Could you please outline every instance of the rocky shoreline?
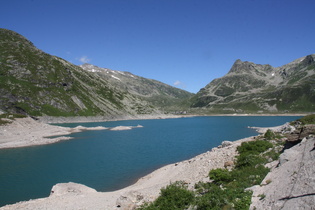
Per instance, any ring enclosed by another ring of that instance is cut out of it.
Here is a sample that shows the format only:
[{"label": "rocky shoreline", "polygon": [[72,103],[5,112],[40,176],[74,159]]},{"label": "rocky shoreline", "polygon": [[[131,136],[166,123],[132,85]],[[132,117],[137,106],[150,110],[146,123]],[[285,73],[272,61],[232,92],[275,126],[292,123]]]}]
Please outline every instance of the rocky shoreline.
[{"label": "rocky shoreline", "polygon": [[298,114],[224,114],[202,115],[189,115],[191,114],[183,115],[162,114],[156,115],[148,115],[126,116],[118,116],[114,117],[98,116],[94,116],[84,117],[80,116],[72,117],[58,117],[48,116],[36,117],[39,122],[46,123],[54,124],[55,123],[75,123],[96,122],[112,121],[133,120],[155,119],[183,118],[190,117],[214,116],[267,116],[304,116],[308,114],[309,113],[302,113]]},{"label": "rocky shoreline", "polygon": [[154,119],[162,119],[175,118],[192,117],[196,115],[178,115],[164,114],[160,114],[158,115],[147,115],[127,116],[118,116],[114,117],[98,116],[92,116],[86,117],[82,116],[70,117],[57,117],[49,116],[37,117],[37,121],[44,123],[52,123],[50,124],[59,123],[76,123],[97,122],[114,121],[133,120]]},{"label": "rocky shoreline", "polygon": [[73,138],[66,136],[72,133],[80,132],[88,130],[104,130],[106,129],[115,131],[116,130],[128,130],[136,128],[141,128],[141,125],[133,126],[119,126],[111,128],[108,128],[100,126],[94,127],[90,127],[78,126],[74,128],[70,128],[52,125],[37,121],[29,117],[25,118],[18,118],[14,120],[8,120],[11,124],[0,126],[0,149],[11,148],[23,147],[41,145],[54,143],[65,140],[69,140]]}]

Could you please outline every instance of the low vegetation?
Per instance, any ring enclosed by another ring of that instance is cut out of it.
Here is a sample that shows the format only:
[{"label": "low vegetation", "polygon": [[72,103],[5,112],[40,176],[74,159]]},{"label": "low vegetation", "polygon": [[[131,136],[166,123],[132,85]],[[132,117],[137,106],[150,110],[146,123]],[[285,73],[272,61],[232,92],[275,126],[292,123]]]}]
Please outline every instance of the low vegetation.
[{"label": "low vegetation", "polygon": [[27,116],[20,114],[1,114],[0,117],[0,126],[10,124],[12,121],[13,120],[16,118],[24,118]]},{"label": "low vegetation", "polygon": [[275,145],[277,141],[268,141],[277,136],[272,131],[268,131],[264,137],[265,140],[258,139],[254,141],[244,142],[236,149],[240,154],[236,157],[235,168],[231,170],[218,168],[219,169],[214,169],[209,172],[209,178],[213,181],[209,182],[201,182],[195,185],[195,190],[192,191],[188,190],[184,182],[177,182],[172,184],[161,190],[161,194],[157,200],[151,203],[143,205],[140,209],[152,210],[153,209],[225,209],[248,209],[250,205],[251,201],[252,192],[245,189],[255,185],[259,185],[270,170],[263,165],[278,158],[280,149]]},{"label": "low vegetation", "polygon": [[315,124],[315,114],[310,114],[312,115],[308,115],[303,117],[298,120],[296,120],[300,122],[304,125],[309,124]]},{"label": "low vegetation", "polygon": [[161,189],[161,194],[153,203],[149,204],[148,203],[142,206],[140,209],[152,210],[157,209],[169,210],[184,209],[188,208],[194,201],[195,199],[195,194],[193,191],[189,191],[186,186],[184,182],[176,182],[170,185],[169,185],[165,188]]}]

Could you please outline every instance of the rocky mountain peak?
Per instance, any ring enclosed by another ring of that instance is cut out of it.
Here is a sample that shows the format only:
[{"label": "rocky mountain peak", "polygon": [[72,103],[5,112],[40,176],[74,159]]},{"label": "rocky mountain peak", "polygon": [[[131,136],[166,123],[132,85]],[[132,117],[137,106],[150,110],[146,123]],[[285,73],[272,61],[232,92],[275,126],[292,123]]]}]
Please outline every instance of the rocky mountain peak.
[{"label": "rocky mountain peak", "polygon": [[256,64],[252,62],[246,61],[244,61],[244,62],[239,59],[237,59],[232,66],[228,74],[237,73],[237,74],[244,73],[249,73],[254,72],[252,71],[256,69],[254,68],[259,68],[265,65]]},{"label": "rocky mountain peak", "polygon": [[240,70],[243,63],[240,59],[237,59],[232,66],[229,72],[227,73],[231,73],[238,72]]},{"label": "rocky mountain peak", "polygon": [[315,54],[300,58],[280,67],[275,68],[267,64],[263,65],[246,61],[244,62],[239,59],[235,61],[229,72],[224,76],[214,80],[207,85],[197,93],[191,107],[204,107],[221,112],[223,111],[240,112],[248,111],[261,113],[265,111],[270,112],[281,111],[285,112],[292,111],[309,111],[313,110],[315,106],[314,89],[315,63]]},{"label": "rocky mountain peak", "polygon": [[237,59],[232,66],[228,74],[256,74],[260,75],[273,72],[275,68],[268,64],[256,64],[252,62],[246,61],[242,61],[239,59]]}]

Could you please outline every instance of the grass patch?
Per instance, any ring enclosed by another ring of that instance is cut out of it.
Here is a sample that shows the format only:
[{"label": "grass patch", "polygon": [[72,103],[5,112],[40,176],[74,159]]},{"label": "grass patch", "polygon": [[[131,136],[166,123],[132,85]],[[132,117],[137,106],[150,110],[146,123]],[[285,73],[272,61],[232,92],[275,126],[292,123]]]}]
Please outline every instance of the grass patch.
[{"label": "grass patch", "polygon": [[310,114],[312,115],[308,115],[303,117],[298,120],[296,120],[300,122],[304,125],[309,124],[315,124],[315,114]]}]

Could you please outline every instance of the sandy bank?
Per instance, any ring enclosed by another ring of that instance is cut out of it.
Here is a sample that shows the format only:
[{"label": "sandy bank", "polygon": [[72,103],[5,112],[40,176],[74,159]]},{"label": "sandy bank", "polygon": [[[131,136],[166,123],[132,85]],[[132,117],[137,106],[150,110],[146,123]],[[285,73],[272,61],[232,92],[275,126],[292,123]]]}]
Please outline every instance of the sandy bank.
[{"label": "sandy bank", "polygon": [[250,116],[304,116],[311,113],[300,113],[296,114],[223,114],[201,115],[188,115],[190,114],[184,115],[163,114],[157,115],[148,115],[126,116],[109,117],[103,116],[94,116],[84,117],[80,116],[72,117],[56,117],[48,116],[38,117],[38,121],[39,121],[43,123],[64,123],[97,122],[113,121],[132,120],[154,119],[165,119],[178,118],[195,117],[216,116],[245,116],[243,117]]},{"label": "sandy bank", "polygon": [[39,145],[55,143],[64,140],[68,140],[72,138],[65,136],[76,132],[82,132],[88,130],[107,130],[105,129],[114,130],[129,130],[135,128],[141,128],[141,125],[135,126],[119,126],[112,128],[108,128],[100,126],[94,127],[88,127],[78,126],[74,128],[70,128],[52,125],[36,121],[31,118],[17,118],[7,125],[0,126],[0,149],[22,147]]},{"label": "sandy bank", "polygon": [[161,114],[159,115],[147,115],[127,116],[108,117],[104,116],[94,116],[84,117],[80,116],[72,117],[54,117],[50,116],[38,117],[38,121],[45,123],[66,123],[95,122],[117,121],[128,120],[133,120],[154,119],[165,119],[174,118],[193,117],[197,115],[179,115],[165,114]]},{"label": "sandy bank", "polygon": [[11,148],[31,146],[55,143],[64,140],[68,140],[72,138],[65,136],[72,133],[85,131],[86,130],[103,130],[108,129],[113,131],[126,130],[130,130],[136,128],[141,128],[141,125],[133,126],[119,126],[111,128],[107,128],[99,126],[95,127],[87,127],[79,126],[75,128],[68,128],[59,126],[51,125],[47,123],[74,123],[115,121],[124,120],[151,119],[167,119],[172,118],[193,117],[193,115],[141,115],[137,116],[130,116],[111,118],[102,116],[94,117],[51,117],[49,116],[41,117],[37,120],[33,120],[32,118],[18,118],[12,121],[13,120],[6,119],[13,122],[12,123],[4,126],[0,126],[0,149],[7,148]]},{"label": "sandy bank", "polygon": [[255,130],[259,133],[263,134],[264,133],[269,129],[273,131],[274,132],[291,131],[295,130],[295,127],[290,125],[289,123],[286,123],[283,125],[272,127],[248,127]]}]

